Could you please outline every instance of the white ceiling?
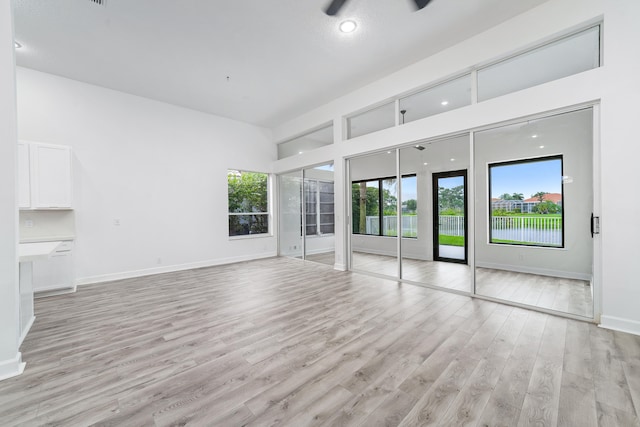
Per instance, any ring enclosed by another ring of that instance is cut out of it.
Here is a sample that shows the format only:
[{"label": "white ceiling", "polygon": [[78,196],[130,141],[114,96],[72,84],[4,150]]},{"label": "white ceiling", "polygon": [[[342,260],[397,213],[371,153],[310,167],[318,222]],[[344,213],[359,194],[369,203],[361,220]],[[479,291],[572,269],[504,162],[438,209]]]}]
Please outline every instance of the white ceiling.
[{"label": "white ceiling", "polygon": [[[423,10],[415,11],[411,0],[349,0],[338,17],[328,17],[322,11],[329,0],[106,0],[106,7],[87,0],[14,0],[16,38],[24,47],[17,51],[17,65],[262,126],[272,127],[500,23],[548,0],[434,0]],[[338,23],[345,19],[353,19],[360,25],[354,34],[342,34],[337,29]]]}]

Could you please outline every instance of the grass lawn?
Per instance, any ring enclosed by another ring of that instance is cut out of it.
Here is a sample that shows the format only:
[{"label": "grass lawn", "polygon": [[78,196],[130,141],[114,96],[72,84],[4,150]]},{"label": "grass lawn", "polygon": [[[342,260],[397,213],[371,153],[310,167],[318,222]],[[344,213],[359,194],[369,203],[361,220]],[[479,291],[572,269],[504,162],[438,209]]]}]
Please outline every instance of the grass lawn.
[{"label": "grass lawn", "polygon": [[464,236],[457,236],[439,235],[439,245],[457,246],[461,247],[464,246]]}]

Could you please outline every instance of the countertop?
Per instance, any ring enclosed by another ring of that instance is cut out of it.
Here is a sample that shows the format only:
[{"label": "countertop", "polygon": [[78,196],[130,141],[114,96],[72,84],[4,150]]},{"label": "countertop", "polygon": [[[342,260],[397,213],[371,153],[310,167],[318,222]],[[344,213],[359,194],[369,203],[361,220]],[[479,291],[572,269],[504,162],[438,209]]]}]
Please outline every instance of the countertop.
[{"label": "countertop", "polygon": [[56,236],[37,237],[21,238],[19,242],[20,244],[27,243],[43,242],[64,241],[68,241],[75,240],[75,235],[54,235]]},{"label": "countertop", "polygon": [[62,242],[60,241],[52,241],[48,242],[22,243],[19,244],[19,262],[27,262],[34,261],[39,259],[48,258],[56,249]]}]

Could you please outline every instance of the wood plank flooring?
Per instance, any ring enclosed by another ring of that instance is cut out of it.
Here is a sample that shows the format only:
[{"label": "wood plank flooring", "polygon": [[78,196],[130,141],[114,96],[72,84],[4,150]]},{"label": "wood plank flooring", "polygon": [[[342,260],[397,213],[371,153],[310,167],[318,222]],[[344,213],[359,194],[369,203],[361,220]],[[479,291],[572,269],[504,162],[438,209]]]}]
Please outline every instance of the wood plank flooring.
[{"label": "wood plank flooring", "polygon": [[640,337],[601,329],[589,324],[454,294],[333,269],[325,265],[284,258],[275,258],[81,287],[76,294],[36,299],[36,322],[21,348],[27,367],[23,375],[0,382],[0,426],[64,426],[268,426],[393,426],[460,425],[483,426],[640,426]]},{"label": "wood plank flooring", "polygon": [[[593,317],[593,301],[590,284],[586,281],[545,276],[511,271],[482,268],[476,268],[476,294],[499,299],[591,318]],[[471,271],[468,265],[447,262],[427,261],[403,258],[403,279],[466,292],[470,289]],[[397,276],[397,258],[389,256],[357,252],[353,254],[354,269],[395,277]]]}]

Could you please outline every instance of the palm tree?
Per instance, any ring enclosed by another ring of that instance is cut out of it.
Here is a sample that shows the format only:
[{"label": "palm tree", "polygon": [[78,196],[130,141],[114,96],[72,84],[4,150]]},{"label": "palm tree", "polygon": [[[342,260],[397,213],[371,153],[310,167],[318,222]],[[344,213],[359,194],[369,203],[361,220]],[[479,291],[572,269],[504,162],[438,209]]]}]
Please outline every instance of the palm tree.
[{"label": "palm tree", "polygon": [[544,200],[544,196],[547,194],[549,194],[548,192],[540,191],[530,196],[534,198],[536,198],[541,204]]}]

